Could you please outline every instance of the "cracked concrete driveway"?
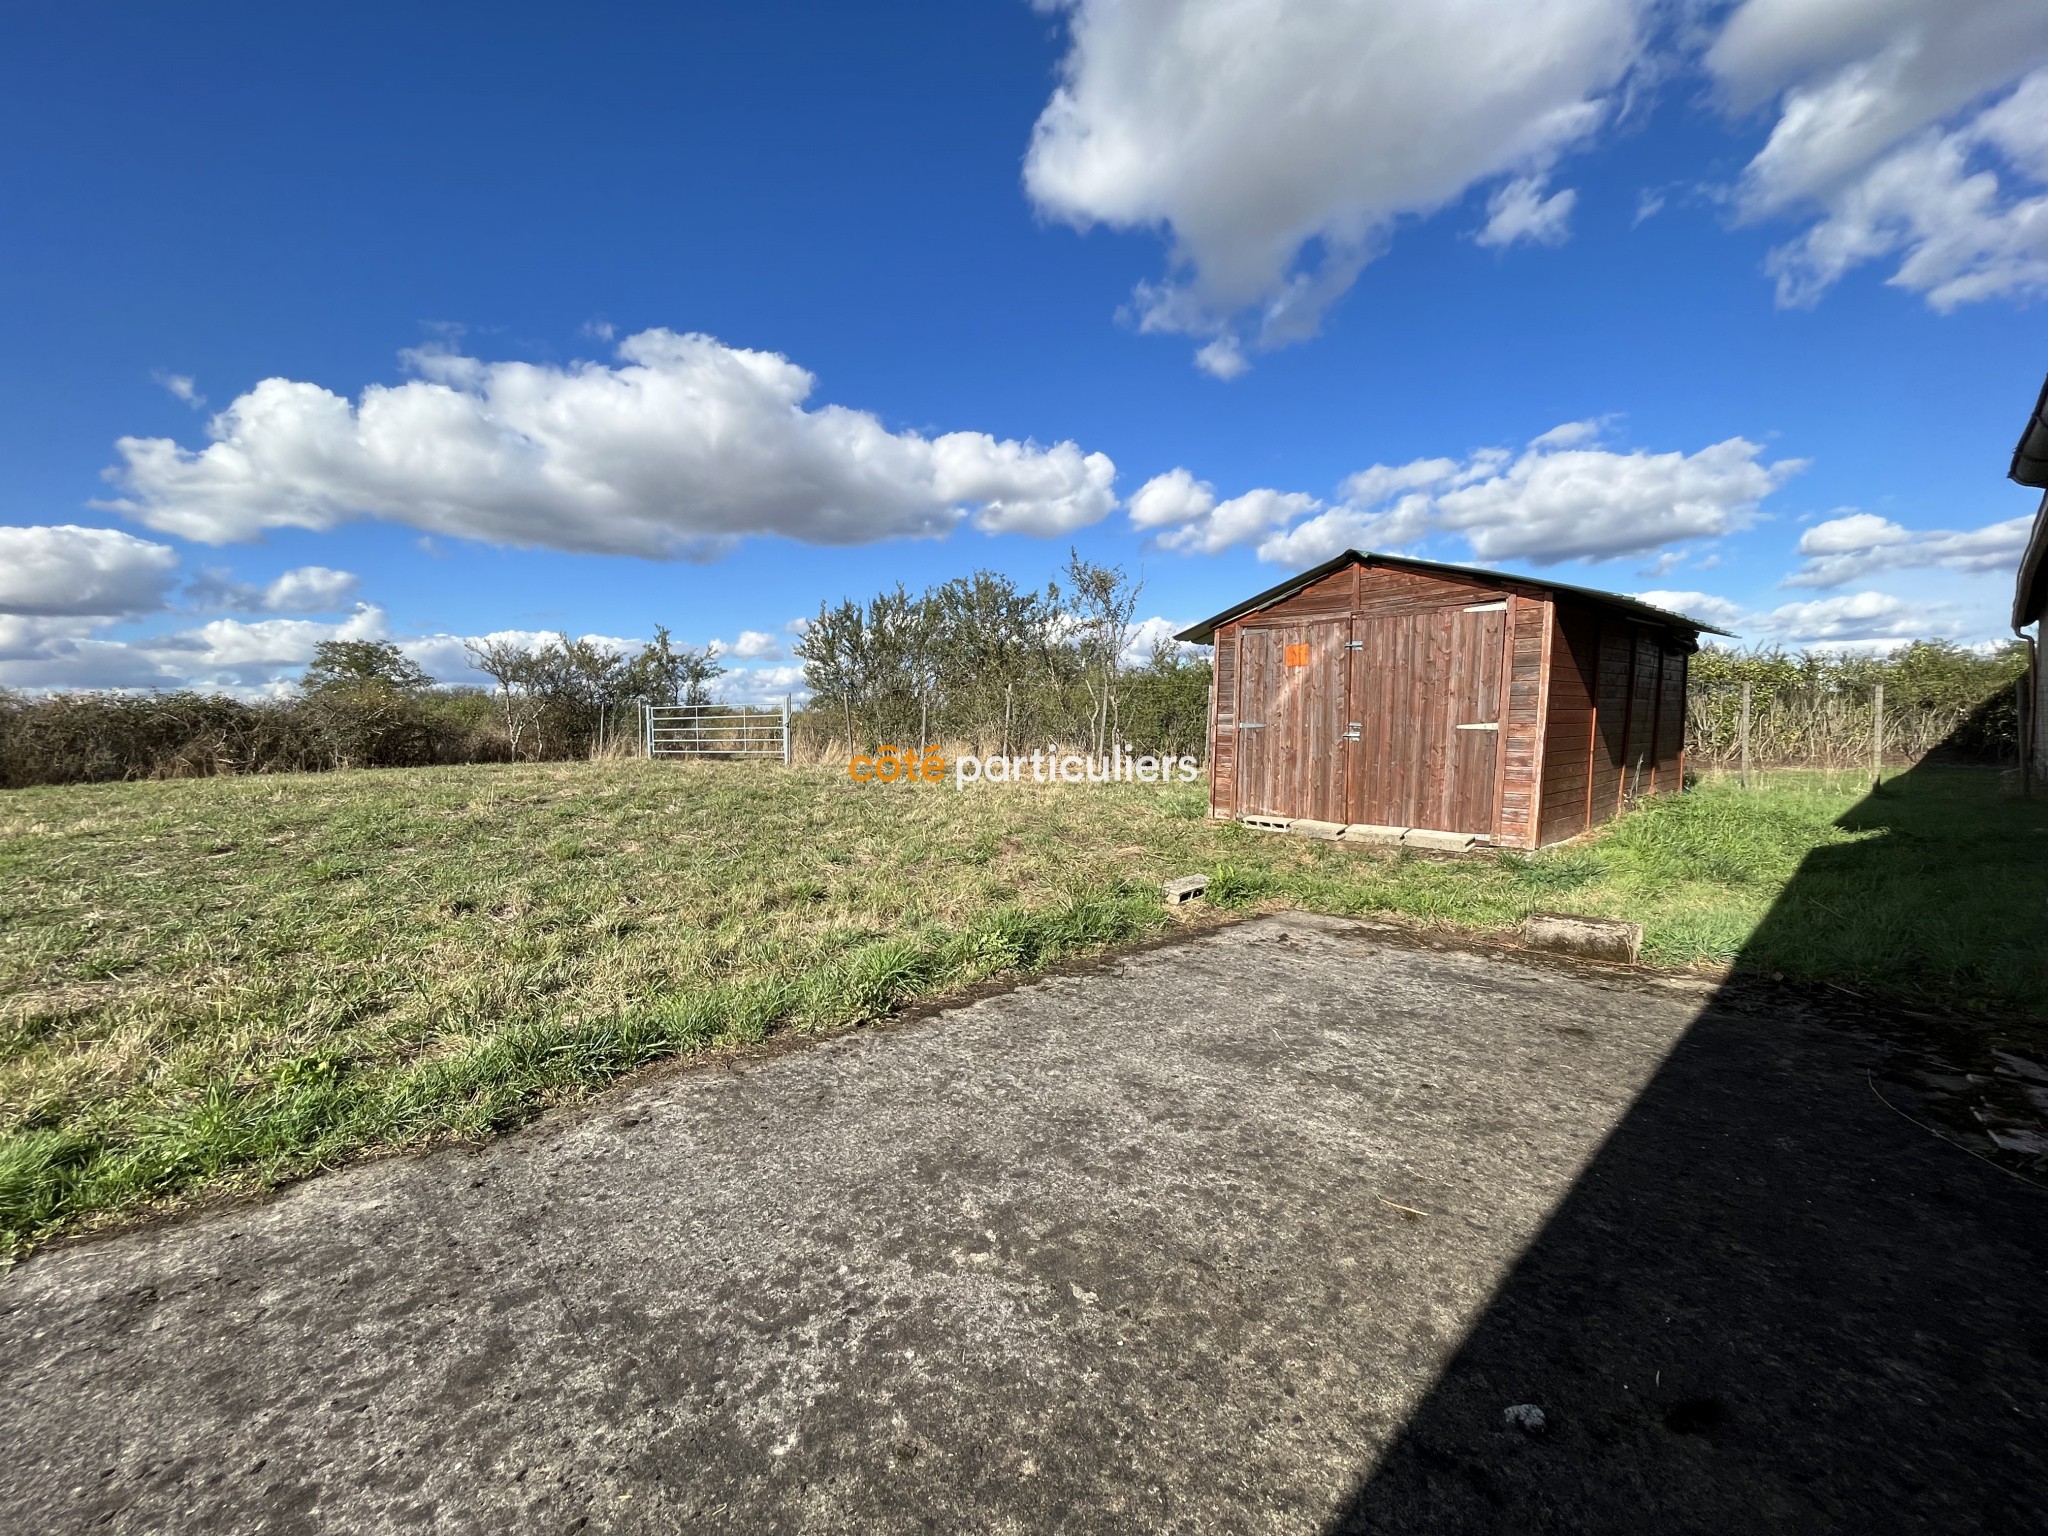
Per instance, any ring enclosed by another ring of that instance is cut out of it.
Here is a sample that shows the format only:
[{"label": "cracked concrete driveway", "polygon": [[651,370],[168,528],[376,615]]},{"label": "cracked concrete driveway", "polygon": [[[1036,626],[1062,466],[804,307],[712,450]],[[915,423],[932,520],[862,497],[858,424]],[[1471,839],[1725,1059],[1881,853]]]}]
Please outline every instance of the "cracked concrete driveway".
[{"label": "cracked concrete driveway", "polygon": [[[1907,1125],[1866,1091],[1875,1042],[1813,1019],[1618,970],[1604,975],[1322,919],[1267,917],[815,1047],[647,1080],[489,1146],[358,1166],[251,1205],[39,1255],[0,1284],[0,1528],[23,1531],[680,1531],[1942,1530],[2042,1528],[2047,1223],[2040,1193]],[[1502,1422],[1517,1403],[1544,1409],[1541,1435]]]}]

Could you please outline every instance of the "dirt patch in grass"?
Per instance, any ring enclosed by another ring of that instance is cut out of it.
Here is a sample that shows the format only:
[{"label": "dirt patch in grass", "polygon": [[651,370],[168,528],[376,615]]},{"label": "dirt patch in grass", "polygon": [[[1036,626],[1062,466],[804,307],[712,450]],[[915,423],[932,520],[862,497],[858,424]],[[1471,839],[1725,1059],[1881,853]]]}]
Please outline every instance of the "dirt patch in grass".
[{"label": "dirt patch in grass", "polygon": [[2000,798],[1995,776],[1921,770],[1873,801],[1814,779],[1746,795],[1724,783],[1649,805],[1592,841],[1543,853],[1439,860],[1280,837],[1206,819],[1202,786],[862,786],[829,771],[611,762],[26,789],[0,797],[0,1245],[20,1244],[208,1193],[260,1188],[370,1151],[488,1133],[654,1061],[791,1032],[833,1029],[1198,920],[1159,902],[1161,876],[1207,872],[1211,910],[1287,906],[1481,930],[1507,930],[1533,909],[1563,909],[1643,921],[1647,963],[1711,971],[1733,961],[1950,1004],[2022,1010],[2044,1000],[2036,922],[2048,895],[2048,806]]}]

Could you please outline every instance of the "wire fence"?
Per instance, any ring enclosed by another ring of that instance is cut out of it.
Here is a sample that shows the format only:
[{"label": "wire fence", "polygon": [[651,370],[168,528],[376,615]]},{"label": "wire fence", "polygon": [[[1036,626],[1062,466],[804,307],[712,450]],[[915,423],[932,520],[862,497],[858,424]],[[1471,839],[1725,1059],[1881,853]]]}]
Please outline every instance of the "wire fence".
[{"label": "wire fence", "polygon": [[1971,705],[1887,702],[1884,682],[1863,688],[1759,686],[1746,681],[1695,685],[1688,690],[1686,753],[1688,767],[1746,774],[1770,768],[1860,770],[1874,776],[1887,767],[1908,767],[1935,753],[1987,763],[2013,762],[2017,755],[2016,709],[2004,694]]}]

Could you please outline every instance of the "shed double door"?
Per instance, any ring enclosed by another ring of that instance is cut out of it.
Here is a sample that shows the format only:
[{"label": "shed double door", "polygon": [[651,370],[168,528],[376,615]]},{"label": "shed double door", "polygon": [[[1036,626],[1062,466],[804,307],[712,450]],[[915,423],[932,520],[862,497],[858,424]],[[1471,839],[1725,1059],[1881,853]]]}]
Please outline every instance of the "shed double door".
[{"label": "shed double door", "polygon": [[1358,738],[1350,743],[1348,820],[1371,824],[1490,835],[1494,829],[1506,621],[1506,602],[1484,602],[1355,619],[1348,692]]},{"label": "shed double door", "polygon": [[1506,613],[1504,603],[1481,604],[1247,628],[1239,633],[1236,712],[1237,813],[1480,833],[1493,831]]},{"label": "shed double door", "polygon": [[1238,814],[1342,821],[1346,819],[1345,700],[1349,684],[1348,654],[1351,620],[1345,618],[1242,630],[1239,640],[1239,670],[1236,715]]}]

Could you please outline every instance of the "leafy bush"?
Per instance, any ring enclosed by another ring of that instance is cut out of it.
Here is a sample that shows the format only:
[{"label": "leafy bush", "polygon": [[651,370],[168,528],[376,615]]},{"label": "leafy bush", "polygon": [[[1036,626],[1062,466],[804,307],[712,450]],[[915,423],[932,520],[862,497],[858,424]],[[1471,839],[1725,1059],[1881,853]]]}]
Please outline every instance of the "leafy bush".
[{"label": "leafy bush", "polygon": [[1751,685],[1750,753],[1753,764],[1842,767],[1868,762],[1872,745],[1875,686],[1885,686],[1885,741],[1887,761],[1916,761],[1932,752],[1981,760],[2005,757],[2015,749],[2018,734],[2014,683],[2025,674],[2026,647],[2014,641],[1984,652],[1943,641],[1918,641],[1886,655],[1815,651],[1704,649],[1691,658],[1686,751],[1694,763],[1727,765],[1738,753],[1741,684]]}]

